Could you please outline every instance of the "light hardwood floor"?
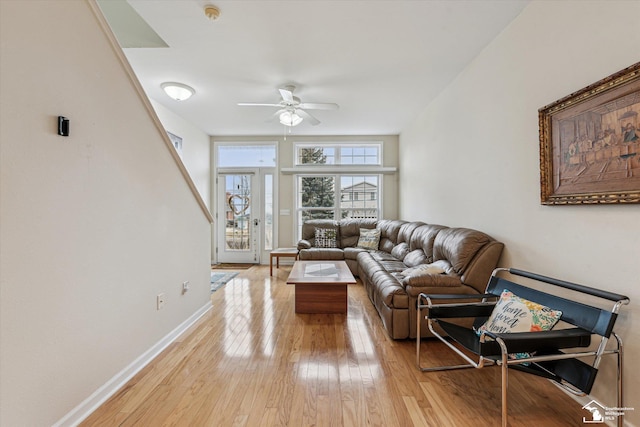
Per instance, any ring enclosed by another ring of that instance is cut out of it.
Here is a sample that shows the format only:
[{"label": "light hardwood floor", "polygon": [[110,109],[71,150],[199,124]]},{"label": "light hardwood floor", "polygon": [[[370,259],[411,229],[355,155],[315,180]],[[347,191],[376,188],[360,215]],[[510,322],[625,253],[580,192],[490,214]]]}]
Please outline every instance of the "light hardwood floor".
[{"label": "light hardwood floor", "polygon": [[[244,271],[212,296],[213,309],[87,419],[81,426],[413,426],[500,426],[500,373],[498,368],[471,369],[433,373],[420,373],[415,366],[415,342],[411,340],[395,341],[390,339],[382,327],[381,320],[360,284],[349,285],[349,315],[295,315],[293,305],[294,287],[285,283],[290,267],[286,266],[274,271],[277,276],[269,277],[269,267],[261,266]],[[510,371],[509,382],[509,418],[511,426],[582,426],[582,417],[588,415],[579,404],[546,380]],[[425,345],[425,361],[437,364],[460,363],[441,343],[430,340]]]}]

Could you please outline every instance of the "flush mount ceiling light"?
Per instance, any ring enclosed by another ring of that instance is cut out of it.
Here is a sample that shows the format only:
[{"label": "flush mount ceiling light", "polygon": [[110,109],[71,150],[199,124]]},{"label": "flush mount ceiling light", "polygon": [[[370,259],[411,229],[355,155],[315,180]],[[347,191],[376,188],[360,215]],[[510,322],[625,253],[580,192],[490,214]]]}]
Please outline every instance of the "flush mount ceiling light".
[{"label": "flush mount ceiling light", "polygon": [[217,7],[213,5],[206,5],[204,9],[205,15],[211,20],[217,20],[220,16],[220,9]]},{"label": "flush mount ceiling light", "polygon": [[282,112],[279,116],[280,123],[286,126],[290,126],[291,127],[296,126],[302,122],[303,118],[301,117],[294,110],[292,111],[286,111]]},{"label": "flush mount ceiling light", "polygon": [[189,98],[195,94],[195,90],[187,85],[175,82],[166,82],[161,84],[162,88],[168,96],[177,101],[185,100]]}]

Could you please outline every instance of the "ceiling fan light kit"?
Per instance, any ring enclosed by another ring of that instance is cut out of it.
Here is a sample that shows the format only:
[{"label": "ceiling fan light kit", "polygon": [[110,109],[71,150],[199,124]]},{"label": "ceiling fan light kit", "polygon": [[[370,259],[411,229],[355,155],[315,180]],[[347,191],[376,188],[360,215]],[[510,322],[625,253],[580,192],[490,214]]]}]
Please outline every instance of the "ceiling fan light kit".
[{"label": "ceiling fan light kit", "polygon": [[195,90],[189,86],[181,83],[173,82],[166,82],[161,84],[162,88],[169,97],[177,101],[182,101],[188,99],[195,94]]},{"label": "ceiling fan light kit", "polygon": [[289,85],[279,90],[281,97],[280,103],[238,103],[239,106],[249,106],[276,107],[281,109],[275,113],[273,118],[278,117],[281,124],[291,127],[299,124],[306,119],[313,126],[317,125],[321,122],[305,110],[335,110],[339,108],[338,104],[332,103],[304,103],[297,97],[292,94],[296,86]]},{"label": "ceiling fan light kit", "polygon": [[291,127],[296,126],[302,122],[303,118],[298,115],[295,111],[286,111],[282,112],[279,116],[280,123],[286,126],[290,126]]}]

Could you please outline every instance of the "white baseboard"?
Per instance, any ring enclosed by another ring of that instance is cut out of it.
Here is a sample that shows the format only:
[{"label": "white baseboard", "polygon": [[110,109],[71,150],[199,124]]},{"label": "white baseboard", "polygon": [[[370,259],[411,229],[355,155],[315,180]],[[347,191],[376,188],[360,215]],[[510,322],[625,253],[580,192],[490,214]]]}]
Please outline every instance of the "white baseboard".
[{"label": "white baseboard", "polygon": [[140,371],[156,357],[190,327],[212,308],[211,302],[208,302],[182,323],[121,371],[109,380],[86,399],[53,425],[53,427],[74,427],[78,425],[113,395],[123,386],[136,374]]}]

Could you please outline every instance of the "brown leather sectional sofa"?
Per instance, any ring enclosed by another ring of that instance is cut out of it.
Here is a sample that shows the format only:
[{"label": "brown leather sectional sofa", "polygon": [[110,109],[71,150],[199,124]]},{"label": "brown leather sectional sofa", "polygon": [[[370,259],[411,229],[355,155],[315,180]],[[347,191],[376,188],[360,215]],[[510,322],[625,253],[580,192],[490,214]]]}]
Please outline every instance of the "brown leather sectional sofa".
[{"label": "brown leather sectional sofa", "polygon": [[[477,294],[483,292],[493,269],[497,266],[504,245],[482,232],[465,228],[451,228],[446,226],[398,220],[345,219],[340,221],[326,220],[311,220],[304,223],[302,229],[302,239],[298,244],[301,260],[344,260],[354,275],[359,276],[387,331],[393,339],[416,338],[416,298],[422,292],[433,294]],[[378,250],[369,250],[357,247],[361,228],[381,230]],[[336,248],[331,248],[315,246],[315,231],[320,228],[336,230]],[[426,337],[428,329],[426,323],[420,326]],[[425,268],[431,266],[430,270],[416,271]]]}]

